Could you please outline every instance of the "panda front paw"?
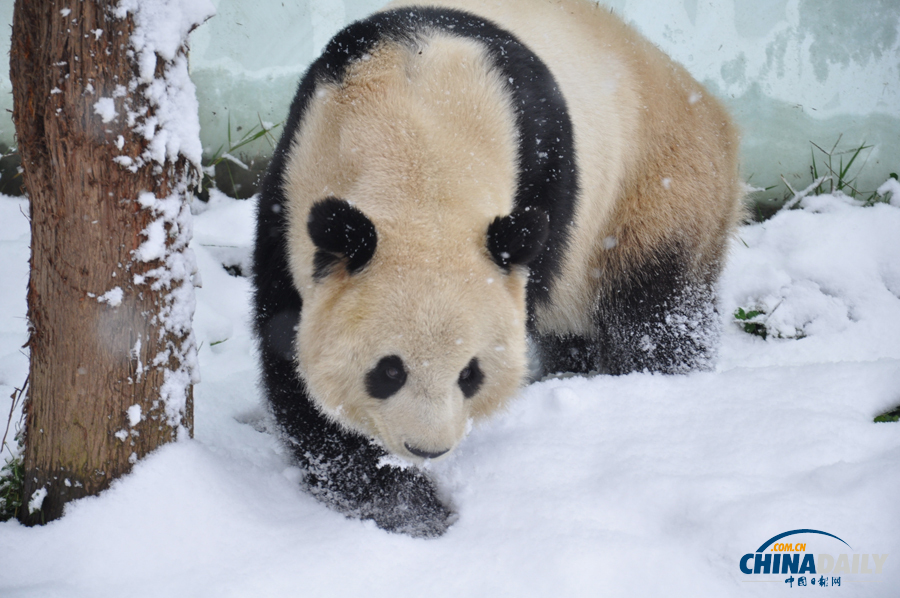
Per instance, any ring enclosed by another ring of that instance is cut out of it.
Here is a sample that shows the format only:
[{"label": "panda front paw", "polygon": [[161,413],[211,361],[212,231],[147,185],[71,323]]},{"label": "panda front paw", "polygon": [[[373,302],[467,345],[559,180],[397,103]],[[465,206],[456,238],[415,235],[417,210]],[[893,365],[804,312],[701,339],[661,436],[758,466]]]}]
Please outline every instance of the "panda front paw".
[{"label": "panda front paw", "polygon": [[325,504],[350,517],[374,521],[379,528],[395,533],[401,533],[417,538],[432,538],[441,536],[456,521],[457,515],[439,499],[435,484],[426,474],[412,466],[403,468],[379,464],[383,455],[373,454],[372,447],[366,447],[363,455],[357,454],[355,459],[343,457],[324,462],[307,457],[306,475],[304,481],[307,490]]},{"label": "panda front paw", "polygon": [[456,515],[438,498],[435,484],[427,475],[412,467],[404,469],[387,466],[380,468],[370,486],[367,498],[360,511],[360,518],[373,520],[377,526],[387,531],[404,534],[418,538],[431,538],[441,536],[456,519]]}]

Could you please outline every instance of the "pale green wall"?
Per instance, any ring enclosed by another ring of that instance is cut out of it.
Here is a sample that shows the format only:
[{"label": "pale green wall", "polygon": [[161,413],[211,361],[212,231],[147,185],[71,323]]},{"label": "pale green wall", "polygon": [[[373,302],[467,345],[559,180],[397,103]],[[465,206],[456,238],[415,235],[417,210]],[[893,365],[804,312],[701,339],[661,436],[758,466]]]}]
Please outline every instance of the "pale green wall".
[{"label": "pale green wall", "polygon": [[0,0],[0,32],[4,32],[0,37],[0,56],[4,62],[0,69],[0,144],[13,145],[14,132],[10,113],[6,110],[12,110],[12,91],[9,79],[9,67],[10,35],[12,19],[13,0]]},{"label": "pale green wall", "polygon": [[[706,2],[695,0],[612,0],[607,3],[682,64],[729,105],[743,131],[743,173],[757,186],[781,185],[771,193],[782,193],[781,174],[795,187],[809,182],[811,140],[829,151],[841,135],[839,150],[858,147],[864,142],[872,146],[858,184],[867,191],[877,187],[892,172],[900,172],[900,6],[900,0],[738,0]],[[820,168],[822,155],[816,151]]]},{"label": "pale green wall", "polygon": [[[755,186],[780,185],[780,174],[799,186],[808,180],[811,140],[828,149],[843,134],[840,148],[848,149],[864,142],[874,145],[858,183],[871,190],[900,166],[900,0],[639,0],[611,0],[604,2],[680,62],[728,104],[743,130],[743,169]],[[214,0],[218,14],[192,34],[191,71],[198,88],[203,144],[210,153],[226,140],[230,114],[234,138],[258,121],[281,122],[301,74],[335,31],[348,21],[359,18],[382,5],[382,0]],[[0,77],[0,142],[11,143],[13,130],[5,109],[12,109],[8,77]],[[12,0],[0,0],[0,24],[10,24]],[[8,55],[9,39],[1,39],[0,52]],[[269,151],[261,142],[250,151]]]}]

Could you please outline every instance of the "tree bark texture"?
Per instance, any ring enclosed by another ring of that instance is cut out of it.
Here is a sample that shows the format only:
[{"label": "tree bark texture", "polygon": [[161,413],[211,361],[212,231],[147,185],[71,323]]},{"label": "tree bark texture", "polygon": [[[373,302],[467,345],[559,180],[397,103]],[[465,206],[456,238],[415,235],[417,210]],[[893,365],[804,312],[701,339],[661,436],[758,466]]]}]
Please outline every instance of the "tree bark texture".
[{"label": "tree bark texture", "polygon": [[[134,120],[152,118],[153,109],[141,94],[129,40],[134,27],[133,18],[118,19],[109,11],[114,0],[53,1],[15,0],[10,60],[15,125],[31,212],[32,247],[28,302],[31,389],[26,405],[25,470],[25,502],[18,518],[29,525],[59,518],[67,501],[101,492],[114,479],[129,471],[136,460],[182,433],[192,434],[192,400],[190,380],[182,391],[183,401],[175,414],[160,394],[168,373],[178,368],[185,343],[194,343],[190,330],[172,332],[160,318],[160,310],[170,303],[166,295],[190,280],[166,288],[152,288],[143,277],[167,264],[161,259],[143,262],[135,257],[156,214],[136,200],[143,191],[162,198],[178,192],[176,182],[191,178],[194,167],[183,159],[163,164],[139,159],[148,142],[134,130]],[[169,247],[174,237],[171,221],[164,227]],[[96,105],[102,97],[113,103]]]}]

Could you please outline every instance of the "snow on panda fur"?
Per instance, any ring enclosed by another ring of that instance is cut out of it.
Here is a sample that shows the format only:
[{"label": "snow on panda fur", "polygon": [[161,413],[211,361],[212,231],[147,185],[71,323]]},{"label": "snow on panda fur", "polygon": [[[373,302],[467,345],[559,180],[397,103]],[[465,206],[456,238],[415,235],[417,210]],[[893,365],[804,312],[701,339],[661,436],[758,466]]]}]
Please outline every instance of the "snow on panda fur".
[{"label": "snow on panda fur", "polygon": [[740,214],[736,134],[723,108],[685,71],[603,8],[584,1],[436,2],[425,8],[396,4],[339,32],[302,79],[262,188],[254,259],[255,323],[262,356],[264,387],[273,413],[306,473],[304,483],[315,496],[348,515],[373,519],[383,528],[419,536],[440,535],[455,517],[419,468],[388,465],[390,452],[414,463],[444,455],[462,440],[471,422],[500,409],[527,378],[526,337],[532,337],[545,374],[560,371],[621,373],[642,369],[674,373],[710,367],[718,331],[714,292],[728,237]]}]

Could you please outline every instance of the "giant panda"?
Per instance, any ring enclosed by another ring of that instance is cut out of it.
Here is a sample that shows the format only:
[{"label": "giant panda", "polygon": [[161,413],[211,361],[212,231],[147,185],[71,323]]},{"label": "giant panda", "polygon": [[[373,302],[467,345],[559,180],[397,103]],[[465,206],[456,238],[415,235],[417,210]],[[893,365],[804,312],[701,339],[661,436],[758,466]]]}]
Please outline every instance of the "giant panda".
[{"label": "giant panda", "polygon": [[338,32],[303,77],[261,188],[253,265],[255,328],[261,356],[263,390],[276,420],[303,471],[305,489],[341,513],[373,521],[383,529],[423,537],[439,536],[456,518],[425,470],[414,465],[446,455],[460,443],[472,423],[502,408],[529,377],[529,355],[536,355],[542,373],[686,372],[711,367],[718,331],[714,293],[728,238],[741,214],[736,131],[723,107],[683,69],[603,7],[584,0],[440,0],[421,7],[401,1]]}]

